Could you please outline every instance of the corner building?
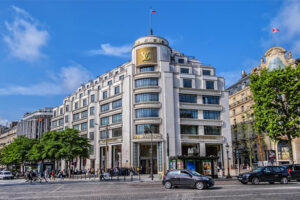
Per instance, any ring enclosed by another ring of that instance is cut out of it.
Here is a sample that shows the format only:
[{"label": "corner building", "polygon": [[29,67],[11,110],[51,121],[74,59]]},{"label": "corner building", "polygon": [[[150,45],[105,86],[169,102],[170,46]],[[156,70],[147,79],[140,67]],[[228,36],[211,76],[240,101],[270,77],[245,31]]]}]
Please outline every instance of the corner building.
[{"label": "corner building", "polygon": [[[226,143],[230,145],[228,151],[231,156],[231,133],[229,115],[228,94],[224,89],[225,85],[224,78],[216,76],[216,69],[209,65],[204,65],[194,58],[186,56],[170,47],[168,42],[165,38],[149,35],[136,40],[132,49],[132,60],[114,69],[79,87],[73,95],[65,98],[64,104],[54,109],[54,116],[52,120],[52,130],[61,130],[67,127],[79,129],[81,135],[89,136],[93,149],[89,159],[78,159],[74,160],[76,168],[105,168],[105,150],[106,142],[108,147],[107,156],[107,168],[122,167],[129,167],[139,168],[141,173],[150,173],[151,153],[151,140],[153,147],[153,159],[154,173],[161,173],[170,168],[187,167],[204,171],[198,158],[208,159],[214,157],[215,161],[209,168],[216,172],[217,168],[227,168]],[[171,157],[177,163],[170,166]],[[191,158],[188,164],[186,158]]]}]

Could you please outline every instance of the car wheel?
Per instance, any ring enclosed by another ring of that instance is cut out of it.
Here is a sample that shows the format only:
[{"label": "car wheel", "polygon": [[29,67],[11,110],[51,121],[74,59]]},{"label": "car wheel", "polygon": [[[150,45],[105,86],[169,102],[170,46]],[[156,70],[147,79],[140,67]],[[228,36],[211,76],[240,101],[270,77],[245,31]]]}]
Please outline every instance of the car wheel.
[{"label": "car wheel", "polygon": [[249,182],[240,182],[243,184],[247,184]]},{"label": "car wheel", "polygon": [[167,181],[165,184],[165,188],[168,189],[170,189],[172,186],[171,182]]},{"label": "car wheel", "polygon": [[274,184],[274,182],[269,182],[269,184]]},{"label": "car wheel", "polygon": [[259,184],[259,179],[256,177],[255,176],[252,180],[252,184],[255,185]]},{"label": "car wheel", "polygon": [[204,189],[204,185],[203,182],[198,182],[196,183],[196,187],[199,191],[200,190]]},{"label": "car wheel", "polygon": [[284,176],[281,180],[281,184],[287,184],[288,183],[288,179],[285,177]]}]

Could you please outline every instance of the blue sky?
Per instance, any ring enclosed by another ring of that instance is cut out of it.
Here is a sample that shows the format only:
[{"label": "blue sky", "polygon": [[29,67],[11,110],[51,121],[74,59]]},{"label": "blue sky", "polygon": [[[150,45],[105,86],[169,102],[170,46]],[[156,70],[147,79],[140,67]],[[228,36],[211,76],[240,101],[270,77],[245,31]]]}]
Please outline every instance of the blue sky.
[{"label": "blue sky", "polygon": [[[149,34],[149,7],[152,6],[157,12],[153,17],[153,24],[154,34],[164,37],[170,41],[171,47],[188,55],[197,57],[202,63],[213,65],[217,70],[217,74],[225,77],[227,86],[238,80],[242,69],[249,71],[254,66],[259,64],[260,59],[269,48],[275,45],[279,45],[293,52],[293,57],[300,57],[300,1],[278,1],[272,0],[236,1],[166,1],[130,1],[62,0],[46,0],[41,3],[35,0],[29,1],[0,0],[0,124],[5,124],[10,121],[20,119],[25,112],[30,112],[43,107],[50,107],[60,105],[64,97],[72,93],[80,84],[130,60],[130,49],[136,38]],[[276,34],[272,34],[272,27],[281,29]]]}]

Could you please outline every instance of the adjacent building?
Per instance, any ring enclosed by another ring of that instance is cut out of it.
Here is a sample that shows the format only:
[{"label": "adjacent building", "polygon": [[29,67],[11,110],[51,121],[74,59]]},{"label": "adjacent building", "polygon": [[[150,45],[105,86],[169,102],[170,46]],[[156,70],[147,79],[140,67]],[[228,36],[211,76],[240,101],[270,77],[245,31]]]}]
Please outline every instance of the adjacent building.
[{"label": "adjacent building", "polygon": [[17,133],[17,126],[18,122],[11,122],[10,126],[8,127],[3,128],[0,132],[0,150],[5,146],[9,145],[17,136],[16,131]]},{"label": "adjacent building", "polygon": [[[218,169],[227,168],[228,154],[232,156],[231,143],[231,133],[229,115],[228,92],[226,92],[224,78],[216,76],[216,69],[209,65],[205,65],[193,57],[187,56],[171,48],[167,40],[159,36],[149,35],[135,40],[131,53],[131,60],[100,76],[80,86],[72,95],[65,98],[62,105],[53,108],[53,117],[51,123],[51,130],[62,130],[66,128],[78,129],[81,135],[89,138],[93,148],[89,159],[82,158],[74,160],[74,168],[105,168],[105,162],[107,168],[121,167],[134,168],[139,168],[141,173],[150,173],[151,165],[151,158],[153,158],[153,167],[154,173],[161,173],[170,168],[191,168],[206,174],[216,174]],[[107,145],[107,156],[105,149]]]},{"label": "adjacent building", "polygon": [[[276,160],[277,164],[284,164],[289,163],[289,155],[288,146],[286,138],[282,138],[282,140],[275,142],[271,141],[269,137],[265,136],[262,138],[258,138],[258,134],[253,130],[253,111],[252,106],[254,103],[249,85],[250,81],[249,78],[250,74],[246,74],[243,70],[241,79],[227,89],[229,91],[230,123],[232,128],[233,152],[235,164],[237,164],[237,160],[236,156],[238,151],[240,164],[250,164],[250,157],[253,163],[257,163],[260,161],[264,161],[268,162],[272,159]],[[300,59],[293,59],[291,53],[280,47],[271,47],[261,59],[260,65],[252,69],[251,74],[264,68],[273,69],[279,67],[290,66],[295,67],[299,63]],[[294,160],[296,163],[300,163],[300,138],[293,140],[292,144],[294,155]]]}]

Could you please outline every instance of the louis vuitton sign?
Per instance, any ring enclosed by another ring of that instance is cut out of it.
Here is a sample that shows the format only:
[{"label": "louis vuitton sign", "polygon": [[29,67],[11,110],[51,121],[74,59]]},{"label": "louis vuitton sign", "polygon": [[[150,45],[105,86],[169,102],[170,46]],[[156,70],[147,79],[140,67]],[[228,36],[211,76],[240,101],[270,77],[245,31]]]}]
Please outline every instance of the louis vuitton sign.
[{"label": "louis vuitton sign", "polygon": [[146,48],[141,48],[136,51],[136,65],[146,64],[149,63],[156,63],[157,61],[157,51],[156,47],[144,47]]}]

